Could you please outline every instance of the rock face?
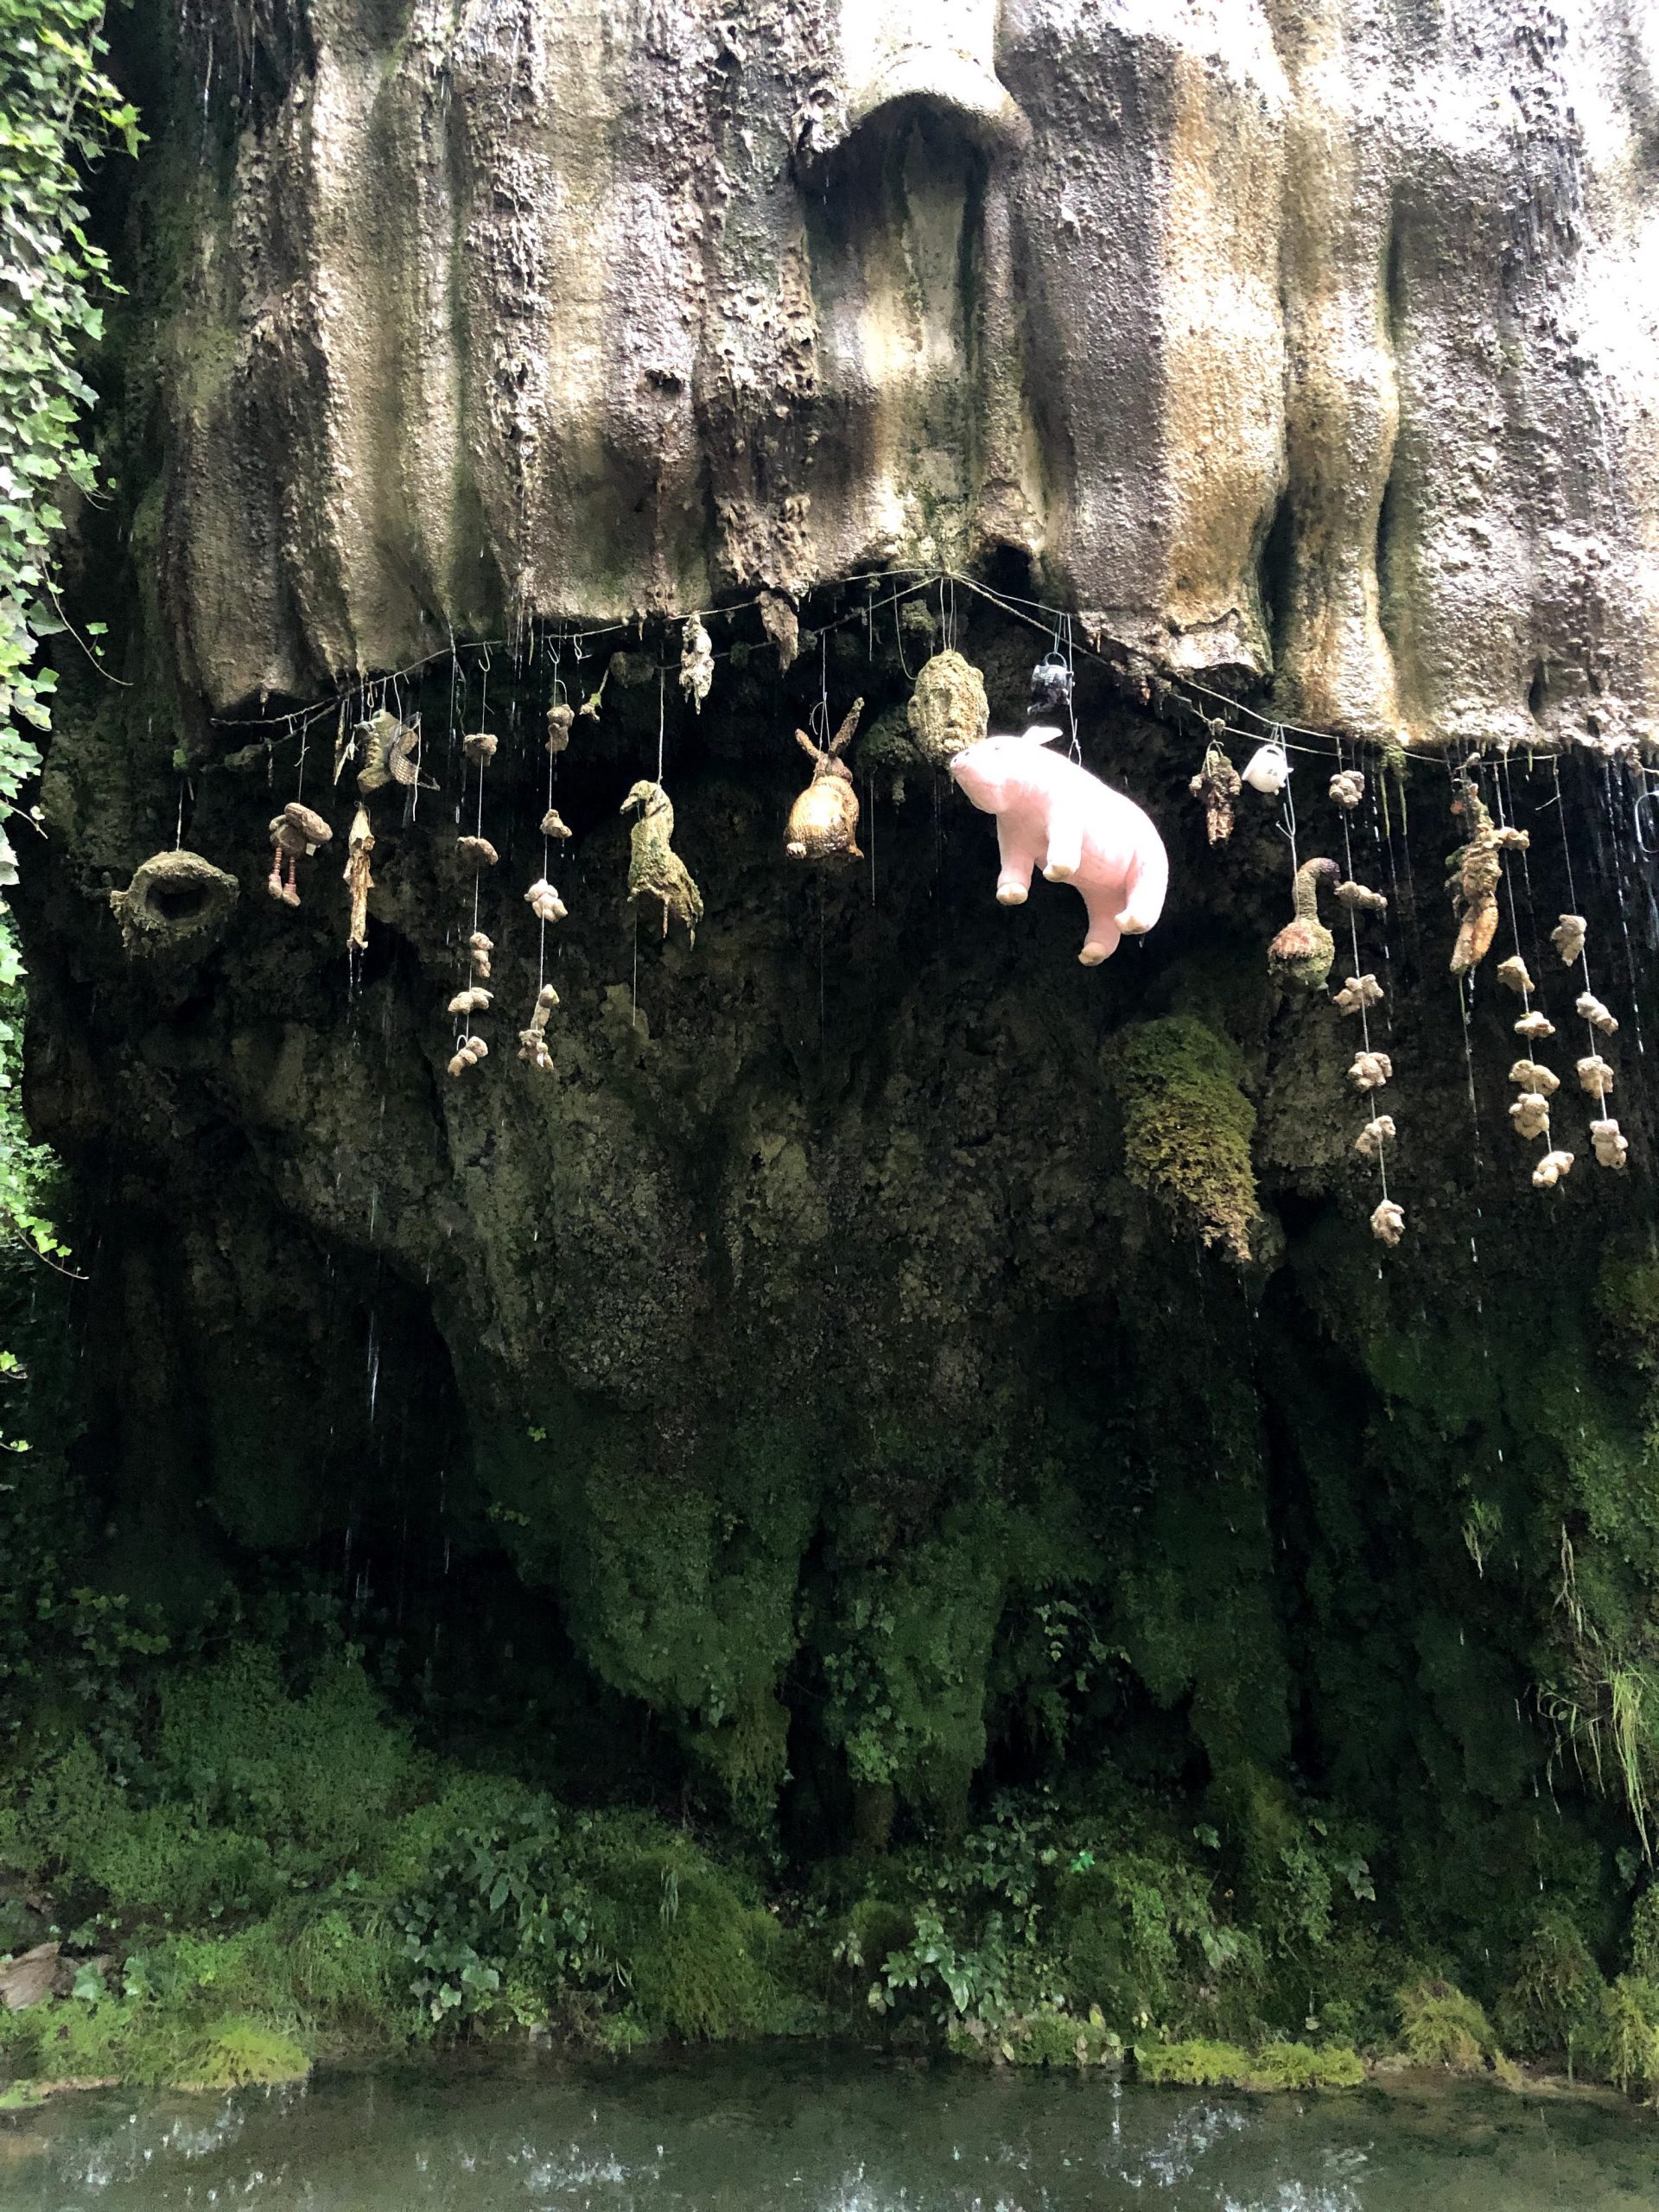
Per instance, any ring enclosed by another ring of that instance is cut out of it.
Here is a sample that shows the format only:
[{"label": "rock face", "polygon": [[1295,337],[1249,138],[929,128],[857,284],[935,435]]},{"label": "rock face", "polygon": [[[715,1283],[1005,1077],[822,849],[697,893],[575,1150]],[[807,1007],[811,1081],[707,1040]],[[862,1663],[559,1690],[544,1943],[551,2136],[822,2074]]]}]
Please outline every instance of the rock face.
[{"label": "rock face", "polygon": [[169,442],[163,558],[184,671],[215,709],[417,659],[445,632],[486,633],[527,614],[595,619],[697,607],[764,586],[791,591],[893,562],[952,568],[1013,556],[1047,596],[1098,612],[1108,633],[1183,668],[1274,675],[1281,711],[1360,734],[1475,741],[1641,733],[1659,671],[1656,146],[1659,137],[1659,28],[1642,0],[1557,13],[1536,0],[1380,11],[1350,0],[1217,0],[1178,10],[1129,0],[798,0],[734,13],[708,0],[529,0],[457,10],[447,0],[264,0],[244,50],[222,23],[188,32],[183,76],[210,86],[230,133],[228,167],[204,205],[163,342]]},{"label": "rock face", "polygon": [[[1386,897],[1333,917],[1344,969],[1387,988],[1354,1022],[1268,974],[1290,875],[1277,790],[1236,789],[1232,835],[1212,846],[1192,779],[1227,731],[1165,717],[1078,653],[1080,752],[1154,819],[1173,861],[1167,912],[1102,973],[1077,968],[1075,895],[1039,882],[1017,913],[993,903],[994,831],[940,784],[906,713],[930,654],[983,671],[990,727],[1012,727],[1051,634],[937,585],[896,606],[891,566],[949,567],[1096,611],[1103,636],[1344,730],[1448,740],[1629,736],[1654,698],[1651,190],[1655,30],[1633,7],[1560,25],[1475,0],[1451,10],[1061,4],[699,6],[576,0],[269,0],[188,25],[132,221],[111,456],[127,511],[88,518],[82,598],[110,618],[121,691],[70,659],[41,798],[48,839],[19,891],[34,995],[29,1104],[88,1194],[85,1434],[114,1583],[179,1608],[270,1560],[421,1605],[502,1698],[609,1699],[671,1781],[760,1823],[792,1805],[809,1851],[893,1818],[957,1820],[976,1785],[1122,1758],[1126,1790],[1255,1790],[1295,1769],[1393,1838],[1422,1882],[1611,1881],[1597,1808],[1541,1841],[1548,1792],[1654,1651],[1652,1115],[1637,1023],[1652,910],[1622,766],[1488,758],[1482,793],[1533,839],[1495,942],[1531,963],[1546,1027],[1592,984],[1617,1014],[1624,1173],[1598,1169],[1580,1138],[1596,1102],[1552,1110],[1584,1164],[1546,1192],[1507,1124],[1516,1006],[1483,969],[1457,997],[1440,880],[1459,827],[1440,760],[1368,760],[1362,809],[1325,797],[1348,753],[1295,754],[1300,854]],[[800,728],[827,735],[857,697],[861,861],[820,877],[783,856]],[[629,907],[627,793],[663,785],[704,911],[690,938]],[[348,957],[352,724],[380,710],[422,736],[417,782],[364,789],[374,858],[365,948]],[[157,891],[167,958],[129,957],[109,894],[175,847],[226,880],[199,936]],[[273,811],[301,803],[329,823],[296,909],[264,895]],[[682,622],[594,634],[632,613],[700,609],[712,648],[701,714],[677,696]],[[1591,974],[1539,955],[1560,914],[1588,922]],[[531,912],[553,818],[561,918]],[[1399,1137],[1368,1164],[1355,1134],[1386,1112]],[[461,1016],[489,1052],[447,1077]],[[1365,1224],[1397,1204],[1408,1226],[1387,1252]]]}]

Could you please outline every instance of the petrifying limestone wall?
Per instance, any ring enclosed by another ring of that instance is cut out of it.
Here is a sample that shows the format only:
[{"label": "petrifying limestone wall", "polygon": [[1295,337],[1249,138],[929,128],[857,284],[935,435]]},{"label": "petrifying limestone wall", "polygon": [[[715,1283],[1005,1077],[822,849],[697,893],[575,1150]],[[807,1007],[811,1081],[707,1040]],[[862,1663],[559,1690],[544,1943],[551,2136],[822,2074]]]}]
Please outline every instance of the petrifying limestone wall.
[{"label": "petrifying limestone wall", "polygon": [[1472,740],[1648,734],[1659,652],[1659,18],[1646,0],[261,0],[259,67],[226,52],[224,22],[187,34],[190,80],[249,87],[170,331],[165,565],[186,677],[220,711],[262,694],[310,697],[334,675],[404,665],[442,639],[528,615],[604,617],[703,605],[759,583],[791,591],[890,562],[945,567],[1019,556],[1045,594],[1100,613],[1109,633],[1179,667],[1274,675],[1281,710],[1363,734]]}]

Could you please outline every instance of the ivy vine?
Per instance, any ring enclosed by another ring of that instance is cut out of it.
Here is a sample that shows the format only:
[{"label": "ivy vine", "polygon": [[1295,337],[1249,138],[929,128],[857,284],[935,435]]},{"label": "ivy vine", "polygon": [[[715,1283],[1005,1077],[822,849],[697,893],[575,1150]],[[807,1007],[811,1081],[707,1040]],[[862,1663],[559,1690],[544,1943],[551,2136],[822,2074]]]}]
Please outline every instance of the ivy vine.
[{"label": "ivy vine", "polygon": [[[53,550],[67,491],[90,495],[97,486],[96,460],[78,439],[80,415],[94,397],[79,365],[83,347],[102,336],[100,296],[114,289],[105,254],[88,239],[81,182],[86,166],[112,144],[137,152],[137,115],[103,70],[105,0],[0,0],[0,822],[10,818],[41,760],[37,738],[49,728],[54,671],[39,662],[40,639],[66,626],[59,609]],[[0,1224],[48,1258],[63,1249],[38,1211],[48,1155],[31,1142],[16,1093],[23,975],[10,913],[0,906]],[[0,885],[16,880],[15,856],[0,829]],[[95,641],[103,626],[86,626]]]},{"label": "ivy vine", "polygon": [[81,180],[86,165],[113,143],[136,154],[139,142],[137,112],[103,71],[105,0],[0,0],[0,803],[9,810],[41,759],[31,734],[48,729],[54,672],[38,664],[38,639],[60,626],[52,552],[66,489],[88,495],[96,488],[96,460],[78,441],[79,417],[94,396],[78,365],[82,347],[102,336],[100,296],[114,289],[106,255],[87,238]]}]

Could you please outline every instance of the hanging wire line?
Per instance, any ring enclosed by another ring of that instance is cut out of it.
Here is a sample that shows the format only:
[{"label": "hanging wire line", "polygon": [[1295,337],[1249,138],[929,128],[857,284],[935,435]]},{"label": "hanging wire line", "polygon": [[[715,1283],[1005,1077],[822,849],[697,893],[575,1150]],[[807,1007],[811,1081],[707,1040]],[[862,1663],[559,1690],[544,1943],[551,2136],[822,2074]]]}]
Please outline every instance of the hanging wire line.
[{"label": "hanging wire line", "polygon": [[[953,649],[961,630],[956,593],[959,587],[1026,626],[1049,633],[1073,671],[1078,653],[1103,666],[1117,666],[1109,652],[1077,640],[1073,612],[990,588],[956,570],[897,568],[859,572],[825,588],[840,589],[895,581],[896,588],[884,597],[871,599],[820,626],[821,637],[861,621],[873,638],[874,616],[883,608],[938,591],[944,639]],[[1334,741],[1332,734],[1286,721],[1206,685],[1187,672],[1155,671],[1178,696],[1190,692],[1211,700],[1263,731],[1274,733],[1287,749],[1329,758]],[[339,696],[365,699],[375,683],[394,685],[447,658],[451,664],[453,693],[455,669],[463,655],[483,655],[486,670],[491,652],[509,646],[505,639],[456,640],[451,632],[448,644],[380,678],[359,677]],[[216,726],[248,729],[277,728],[302,737],[308,722],[336,708],[334,697],[310,707],[266,717],[213,716]],[[641,615],[570,633],[578,662],[588,657],[585,648],[592,640],[639,632],[646,618]],[[732,617],[760,607],[763,594],[728,604],[654,618],[665,627],[688,620]],[[903,674],[912,677],[900,625],[895,623],[895,640]],[[1287,744],[1287,730],[1318,741],[1311,746]],[[729,658],[728,649],[714,654],[715,659]]]},{"label": "hanging wire line", "polygon": [[[1573,881],[1569,842],[1567,833],[1565,809],[1560,804],[1561,797],[1559,760],[1552,761],[1556,808],[1560,823],[1570,905],[1574,914],[1579,909]],[[1594,996],[1588,963],[1586,942],[1580,948],[1580,964],[1585,995]],[[1593,1027],[1586,1017],[1585,1025],[1590,1058],[1601,1058]],[[1606,1094],[1598,1073],[1597,1086],[1598,1119],[1607,1119]]]},{"label": "hanging wire line", "polygon": [[[1532,1012],[1530,980],[1526,963],[1519,925],[1512,872],[1506,866],[1503,875],[1516,958],[1520,961],[1521,993],[1523,1007],[1523,1018],[1529,1018]],[[1501,777],[1495,777],[1493,782],[1493,798],[1499,829],[1508,828]],[[1553,1141],[1547,1125],[1538,1135],[1547,1154],[1553,1147]],[[1529,1037],[1528,1044],[1529,1058],[1532,1041]]]},{"label": "hanging wire line", "polygon": [[[1351,882],[1355,880],[1349,810],[1341,809],[1346,879]],[[1361,974],[1357,908],[1351,905],[1348,911],[1354,975],[1357,979]],[[1382,1202],[1388,1203],[1389,1196],[1386,1169],[1386,1138],[1379,1137],[1376,1154]],[[1363,1047],[1367,1055],[1372,1053],[1369,1015],[1363,992],[1359,993],[1359,1007]],[[1367,1094],[1372,1121],[1379,1119],[1385,1083]],[[1339,771],[1343,764],[1342,748],[1338,744],[1338,756]]]},{"label": "hanging wire line", "polygon": [[1289,842],[1294,879],[1298,868],[1297,826],[1293,785],[1287,778],[1282,787],[1281,802],[1281,820],[1277,826],[1280,832]]}]

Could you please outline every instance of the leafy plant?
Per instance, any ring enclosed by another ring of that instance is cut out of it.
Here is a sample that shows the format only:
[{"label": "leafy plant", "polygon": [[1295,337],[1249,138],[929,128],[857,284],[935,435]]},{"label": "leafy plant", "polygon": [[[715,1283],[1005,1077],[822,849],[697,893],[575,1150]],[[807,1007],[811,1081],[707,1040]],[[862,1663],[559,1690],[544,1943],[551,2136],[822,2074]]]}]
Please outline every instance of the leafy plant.
[{"label": "leafy plant", "polygon": [[1413,2063],[1465,2074],[1478,2073],[1500,2056],[1494,2032],[1481,2005],[1450,1983],[1435,1977],[1405,1986],[1396,1995],[1402,2018],[1402,2045]]},{"label": "leafy plant", "polygon": [[0,0],[0,231],[6,246],[0,269],[0,807],[13,808],[23,784],[40,765],[38,749],[16,722],[40,733],[48,728],[53,671],[35,666],[38,639],[62,626],[50,555],[67,490],[87,496],[96,490],[96,462],[77,442],[78,420],[94,396],[79,365],[80,348],[103,334],[99,295],[112,289],[107,257],[87,237],[80,170],[113,143],[136,155],[139,143],[137,112],[102,70],[104,0]]},{"label": "leafy plant", "polygon": [[570,1872],[558,1813],[549,1800],[535,1799],[515,1808],[496,1821],[456,1832],[448,1851],[435,1860],[420,1891],[400,1900],[394,1914],[411,1972],[411,1990],[434,2023],[491,2012],[503,2005],[544,2019],[555,1984],[602,1985],[614,1979],[613,1968],[590,1939],[592,1902],[585,1886]]}]

